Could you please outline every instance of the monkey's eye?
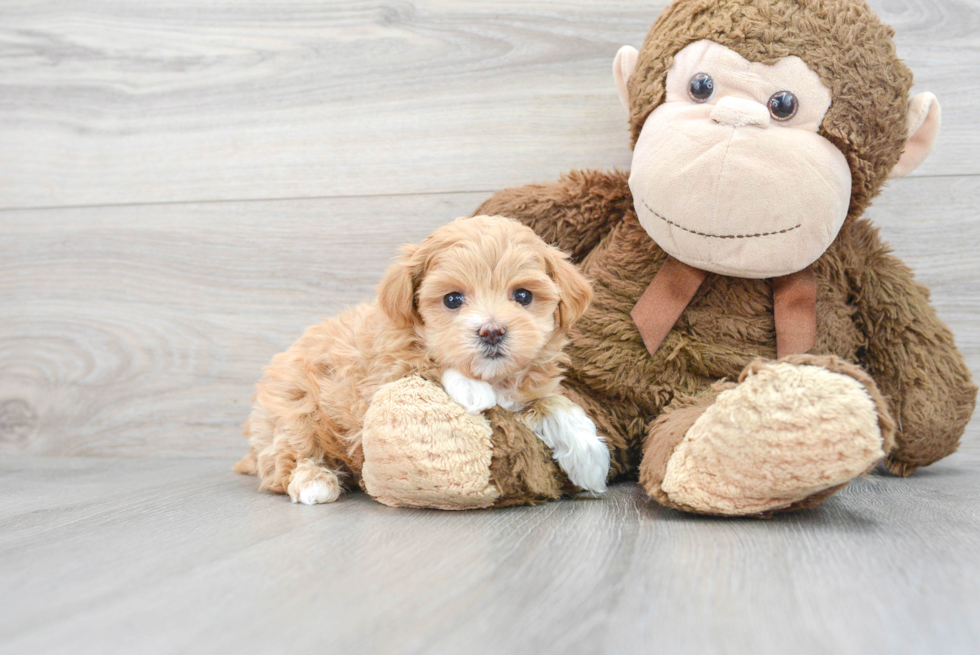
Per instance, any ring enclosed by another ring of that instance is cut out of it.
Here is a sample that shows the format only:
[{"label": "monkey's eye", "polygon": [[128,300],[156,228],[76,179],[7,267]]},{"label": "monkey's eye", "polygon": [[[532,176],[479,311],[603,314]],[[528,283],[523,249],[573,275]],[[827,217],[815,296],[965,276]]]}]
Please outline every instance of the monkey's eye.
[{"label": "monkey's eye", "polygon": [[453,310],[457,309],[463,305],[464,301],[464,297],[462,293],[456,292],[452,292],[445,295],[443,301],[445,306],[450,309]]},{"label": "monkey's eye", "polygon": [[513,297],[514,301],[523,306],[527,306],[532,302],[533,298],[532,292],[526,289],[521,288],[514,291]]},{"label": "monkey's eye", "polygon": [[799,103],[795,95],[788,91],[781,91],[772,95],[769,100],[768,105],[771,116],[778,121],[786,121],[793,117],[798,111]]},{"label": "monkey's eye", "polygon": [[715,87],[713,79],[707,73],[697,73],[691,79],[689,85],[689,93],[691,97],[695,102],[702,103],[710,99],[713,94]]}]

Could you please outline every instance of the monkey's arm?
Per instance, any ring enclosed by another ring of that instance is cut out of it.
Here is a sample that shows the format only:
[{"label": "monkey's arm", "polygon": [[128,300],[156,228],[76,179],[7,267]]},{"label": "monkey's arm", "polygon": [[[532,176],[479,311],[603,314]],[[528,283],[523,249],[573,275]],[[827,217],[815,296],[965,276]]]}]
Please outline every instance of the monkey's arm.
[{"label": "monkey's arm", "polygon": [[576,170],[562,176],[557,182],[530,185],[502,190],[480,205],[475,214],[500,215],[516,219],[529,226],[546,241],[570,253],[573,261],[578,262],[594,248],[600,240],[625,213],[632,210],[632,198],[628,185],[628,173],[619,171],[607,172]]},{"label": "monkey's arm", "polygon": [[952,332],[939,318],[929,299],[929,289],[914,280],[911,270],[882,243],[875,228],[862,219],[852,227],[855,265],[851,266],[851,281],[856,308],[855,320],[866,336],[867,344],[861,362],[872,376],[887,399],[897,424],[896,445],[887,458],[888,469],[899,475],[908,475],[920,466],[928,465],[954,452],[974,409],[977,390],[963,357],[956,346]]}]

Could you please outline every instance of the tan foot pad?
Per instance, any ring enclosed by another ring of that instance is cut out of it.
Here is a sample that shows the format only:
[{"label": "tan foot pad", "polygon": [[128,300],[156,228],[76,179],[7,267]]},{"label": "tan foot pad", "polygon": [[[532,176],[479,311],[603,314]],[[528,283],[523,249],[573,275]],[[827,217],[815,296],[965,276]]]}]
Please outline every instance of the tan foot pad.
[{"label": "tan foot pad", "polygon": [[706,513],[733,515],[755,514],[785,507],[828,488],[842,485],[865,472],[884,456],[876,406],[863,384],[853,378],[818,366],[773,363],[762,366],[734,388],[723,392],[692,426],[669,459],[662,488],[672,502]]},{"label": "tan foot pad", "polygon": [[364,459],[362,478],[367,493],[385,505],[449,509],[467,509],[491,507],[500,495],[490,476],[492,428],[484,417],[468,414],[436,384],[415,376],[384,385],[377,391],[366,414],[362,440]]}]

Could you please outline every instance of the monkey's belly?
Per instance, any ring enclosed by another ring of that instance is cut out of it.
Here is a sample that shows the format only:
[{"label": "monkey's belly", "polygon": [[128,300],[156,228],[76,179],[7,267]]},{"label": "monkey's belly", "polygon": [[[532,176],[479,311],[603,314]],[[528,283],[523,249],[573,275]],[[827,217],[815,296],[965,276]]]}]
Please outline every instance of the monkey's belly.
[{"label": "monkey's belly", "polygon": [[[649,237],[631,214],[590,253],[582,265],[584,273],[594,281],[595,299],[587,314],[574,326],[567,351],[572,359],[571,376],[597,392],[635,402],[644,412],[655,416],[678,393],[696,393],[720,378],[736,378],[745,366],[756,357],[776,358],[775,322],[773,316],[772,288],[770,281],[709,275],[655,354],[648,353],[629,313],[667,257]],[[820,261],[815,264],[818,280],[818,338],[814,353],[834,354],[853,362],[860,344],[859,334],[851,319],[845,292],[829,285],[827,267]]]}]

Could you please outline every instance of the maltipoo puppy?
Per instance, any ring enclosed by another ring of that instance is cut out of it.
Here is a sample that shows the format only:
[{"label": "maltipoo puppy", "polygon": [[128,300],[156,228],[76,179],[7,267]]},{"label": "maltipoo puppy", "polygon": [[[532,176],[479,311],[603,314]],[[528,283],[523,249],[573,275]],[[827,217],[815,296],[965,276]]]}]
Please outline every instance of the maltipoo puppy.
[{"label": "maltipoo puppy", "polygon": [[552,450],[557,463],[577,486],[595,492],[604,492],[610,453],[583,410],[559,394],[565,356],[562,352],[568,328],[583,314],[592,298],[592,288],[561,251],[550,246],[517,221],[501,217],[482,216],[459,219],[435,231],[418,246],[405,246],[403,256],[387,270],[377,290],[377,301],[363,304],[310,328],[289,350],[274,357],[257,386],[253,409],[243,431],[250,441],[250,452],[234,467],[237,472],[259,475],[261,488],[288,494],[294,502],[312,504],[336,501],[345,483],[356,482],[364,460],[360,440],[365,413],[379,386],[415,373],[442,383],[448,395],[473,414],[497,405],[523,414],[525,422]]}]

